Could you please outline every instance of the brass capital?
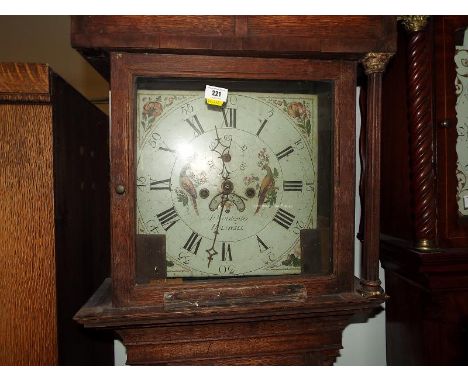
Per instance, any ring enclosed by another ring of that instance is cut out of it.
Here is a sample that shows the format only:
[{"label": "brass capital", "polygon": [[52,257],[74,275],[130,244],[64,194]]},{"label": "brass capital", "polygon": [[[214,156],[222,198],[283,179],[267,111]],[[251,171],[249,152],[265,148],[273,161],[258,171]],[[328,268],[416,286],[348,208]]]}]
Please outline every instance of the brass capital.
[{"label": "brass capital", "polygon": [[396,18],[398,19],[396,20],[401,21],[405,28],[408,32],[417,32],[422,30],[426,27],[429,17],[430,16],[400,16]]},{"label": "brass capital", "polygon": [[383,72],[389,60],[393,55],[393,53],[374,53],[372,52],[367,54],[361,61],[364,67],[366,74],[369,75],[369,74]]}]

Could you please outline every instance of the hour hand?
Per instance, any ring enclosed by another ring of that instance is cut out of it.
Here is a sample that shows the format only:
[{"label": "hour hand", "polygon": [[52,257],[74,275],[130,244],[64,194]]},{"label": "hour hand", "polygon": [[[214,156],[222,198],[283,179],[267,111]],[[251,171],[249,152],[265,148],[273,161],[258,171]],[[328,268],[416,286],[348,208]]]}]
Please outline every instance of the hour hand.
[{"label": "hour hand", "polygon": [[214,211],[218,209],[219,206],[223,200],[223,193],[219,193],[213,197],[209,204],[209,207],[210,211]]},{"label": "hour hand", "polygon": [[242,198],[236,194],[235,193],[231,193],[233,194],[229,195],[229,201],[230,201],[235,205],[239,212],[241,212],[245,210],[245,204]]}]

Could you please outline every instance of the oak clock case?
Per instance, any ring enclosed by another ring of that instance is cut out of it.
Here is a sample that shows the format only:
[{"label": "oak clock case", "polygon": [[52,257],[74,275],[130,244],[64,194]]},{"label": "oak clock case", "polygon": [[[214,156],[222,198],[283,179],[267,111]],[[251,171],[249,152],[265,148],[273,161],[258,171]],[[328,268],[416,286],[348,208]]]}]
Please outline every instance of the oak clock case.
[{"label": "oak clock case", "polygon": [[[289,81],[227,80],[139,77],[136,82],[135,112],[136,210],[136,280],[141,283],[160,278],[189,280],[193,279],[330,273],[332,259],[329,249],[330,195],[331,83],[323,81]],[[223,107],[207,105],[203,87],[212,83],[229,89],[229,95]],[[162,243],[166,253],[157,249]]]}]

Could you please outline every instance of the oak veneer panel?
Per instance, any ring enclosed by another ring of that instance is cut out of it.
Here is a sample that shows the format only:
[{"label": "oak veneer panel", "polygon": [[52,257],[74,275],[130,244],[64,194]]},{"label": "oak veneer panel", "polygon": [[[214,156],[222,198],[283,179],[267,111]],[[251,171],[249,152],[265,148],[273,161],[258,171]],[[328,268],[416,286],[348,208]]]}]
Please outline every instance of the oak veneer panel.
[{"label": "oak veneer panel", "polygon": [[13,94],[17,93],[23,97],[28,94],[38,94],[49,95],[49,86],[48,67],[44,65],[35,65],[8,63],[2,63],[0,66],[0,87],[2,94],[9,93]]},{"label": "oak veneer panel", "polygon": [[71,319],[81,305],[86,301],[103,278],[109,274],[108,149],[107,117],[75,91],[45,65],[31,64],[0,64],[0,257],[0,365],[74,365],[113,364],[112,340],[84,329]]},{"label": "oak veneer panel", "polygon": [[[128,364],[332,364],[338,354],[343,329],[354,314],[379,305],[385,296],[378,293],[363,296],[357,293],[353,275],[353,248],[354,198],[355,87],[358,62],[369,52],[393,52],[395,48],[396,19],[392,17],[352,16],[347,17],[215,16],[206,19],[209,28],[199,24],[200,19],[192,16],[166,16],[96,17],[72,17],[72,44],[107,78],[111,78],[112,95],[111,186],[124,185],[126,193],[111,195],[113,274],[75,317],[87,327],[114,329],[118,332],[126,346]],[[134,79],[139,76],[246,79],[334,80],[333,125],[333,207],[331,226],[331,247],[334,254],[333,274],[314,278],[287,276],[261,279],[262,286],[272,292],[283,286],[302,284],[306,293],[301,301],[292,298],[284,302],[261,301],[262,296],[250,306],[251,297],[243,295],[244,289],[258,286],[259,279],[253,278],[172,283],[162,280],[146,285],[135,284],[134,237],[135,208],[134,203],[134,139],[131,129],[134,122]],[[164,297],[188,288],[192,297],[208,289],[212,292],[227,286],[237,291],[236,302],[227,298],[221,306],[170,307]],[[380,73],[369,95],[375,102],[368,105],[380,104]],[[372,127],[380,130],[379,108],[370,108]],[[371,188],[378,188],[378,177],[370,172]],[[378,136],[368,144],[378,154]],[[378,204],[378,191],[370,194]],[[377,260],[375,252],[371,258],[377,270]],[[378,232],[378,225],[369,228]]]},{"label": "oak veneer panel", "polygon": [[[192,41],[205,41],[203,48],[211,50],[247,50],[243,43],[252,44],[255,38],[267,38],[266,42],[273,44],[271,50],[286,51],[316,51],[357,52],[365,53],[376,49],[378,42],[379,52],[394,50],[395,18],[390,16],[218,16],[77,16],[72,18],[71,37],[74,48],[102,48],[112,50],[128,48],[132,50],[143,49],[147,50],[164,48],[168,37],[178,37],[178,43],[171,48],[189,50],[197,47]],[[296,49],[294,39],[314,38],[318,45],[305,45]],[[274,46],[274,40],[282,36],[287,39],[284,44]],[[230,38],[237,40],[237,44],[229,44]],[[325,37],[329,45],[319,42]],[[264,46],[254,50],[266,50]],[[226,42],[218,45],[217,40]]]},{"label": "oak veneer panel", "polygon": [[52,124],[52,108],[44,105],[9,105],[1,104],[0,109],[0,187],[2,195],[0,199],[0,246],[0,364],[7,365],[33,364],[38,365],[58,363],[57,338],[55,278],[54,233],[53,173],[52,130],[43,128]]}]

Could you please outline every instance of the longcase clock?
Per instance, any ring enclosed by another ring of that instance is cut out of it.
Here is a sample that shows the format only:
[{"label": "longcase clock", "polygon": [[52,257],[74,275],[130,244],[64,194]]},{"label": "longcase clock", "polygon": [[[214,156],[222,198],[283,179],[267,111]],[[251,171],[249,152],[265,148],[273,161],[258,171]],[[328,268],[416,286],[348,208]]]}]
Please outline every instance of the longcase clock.
[{"label": "longcase clock", "polygon": [[392,365],[468,365],[467,328],[468,302],[468,244],[467,151],[466,134],[468,109],[467,96],[468,60],[468,16],[404,16],[398,28],[398,52],[390,64],[384,85],[382,138],[388,143],[382,151],[382,246],[381,257],[386,279],[387,291],[393,297],[387,304],[387,362]]},{"label": "longcase clock", "polygon": [[[385,65],[395,49],[395,19],[391,17],[175,17],[77,17],[72,19],[72,42],[111,82],[111,203],[112,275],[75,317],[87,327],[113,328],[125,343],[129,364],[333,364],[341,345],[341,332],[354,314],[378,307],[386,298],[378,279],[380,81]],[[355,90],[361,61],[368,76],[368,121],[365,158],[366,187],[364,249],[361,278],[354,277]],[[207,104],[205,86],[228,90],[223,105]],[[349,39],[351,28],[358,37]]]}]

